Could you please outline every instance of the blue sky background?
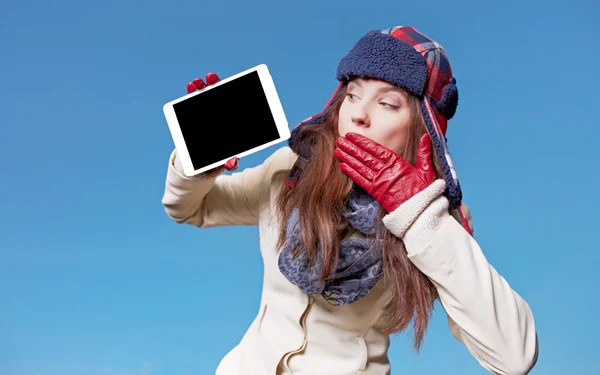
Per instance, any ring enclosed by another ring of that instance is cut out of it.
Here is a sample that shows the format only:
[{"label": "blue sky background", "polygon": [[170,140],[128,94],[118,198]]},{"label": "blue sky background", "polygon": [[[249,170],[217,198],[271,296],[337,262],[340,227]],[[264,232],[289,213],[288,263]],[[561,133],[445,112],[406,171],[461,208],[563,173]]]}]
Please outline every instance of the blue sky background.
[{"label": "blue sky background", "polygon": [[[367,30],[411,24],[445,45],[460,89],[460,106],[449,126],[449,144],[462,184],[466,203],[472,208],[478,240],[491,263],[531,305],[537,322],[541,346],[540,359],[532,374],[590,374],[598,369],[599,305],[595,289],[599,284],[598,187],[598,90],[600,79],[596,68],[600,53],[599,4],[593,1],[430,1],[424,2],[376,1],[218,1],[100,1],[17,1],[3,3],[0,18],[0,146],[0,375],[184,375],[212,373],[223,355],[236,344],[258,310],[262,271],[256,227],[230,227],[202,230],[173,223],[160,206],[168,157],[173,147],[161,105],[186,93],[186,82],[213,70],[223,78],[263,62],[269,65],[291,126],[322,108],[337,84],[334,78],[337,62]],[[414,356],[407,335],[395,336],[390,353],[394,374],[486,374],[448,331],[444,314],[438,306],[421,355]],[[278,145],[241,160],[241,169],[261,163]]]}]

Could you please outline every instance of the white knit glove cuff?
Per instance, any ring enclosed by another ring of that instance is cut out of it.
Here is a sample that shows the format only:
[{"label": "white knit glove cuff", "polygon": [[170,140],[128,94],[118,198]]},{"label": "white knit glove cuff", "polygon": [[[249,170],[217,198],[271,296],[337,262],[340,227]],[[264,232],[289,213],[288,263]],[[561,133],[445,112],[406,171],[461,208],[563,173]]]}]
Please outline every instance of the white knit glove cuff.
[{"label": "white knit glove cuff", "polygon": [[441,218],[441,213],[448,210],[448,201],[442,195],[446,187],[444,179],[437,179],[428,187],[405,202],[395,210],[384,217],[383,222],[391,233],[398,237],[403,239],[408,252],[419,249],[427,242],[439,225]]}]

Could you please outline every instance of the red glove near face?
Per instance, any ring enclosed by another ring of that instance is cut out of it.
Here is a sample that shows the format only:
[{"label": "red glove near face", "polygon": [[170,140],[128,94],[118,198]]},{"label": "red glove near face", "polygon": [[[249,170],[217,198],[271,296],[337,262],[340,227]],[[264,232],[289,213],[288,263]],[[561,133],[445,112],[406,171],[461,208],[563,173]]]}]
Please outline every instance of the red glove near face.
[{"label": "red glove near face", "polygon": [[401,157],[387,148],[365,137],[355,133],[349,133],[344,137],[339,137],[336,142],[338,148],[335,149],[334,154],[341,162],[340,169],[374,198],[389,214],[412,197],[426,188],[436,180],[436,176],[433,166],[430,136],[426,132],[420,140],[416,161],[416,166],[412,166]]},{"label": "red glove near face", "polygon": [[[213,73],[207,73],[205,79],[206,77],[206,84],[201,78],[197,78],[187,84],[187,90],[188,94],[198,90],[200,90],[208,86],[216,83],[220,81],[220,79],[217,74]],[[237,169],[239,162],[239,158],[235,157],[228,160],[223,166],[212,169],[210,172],[218,170],[224,168],[230,171]]]}]

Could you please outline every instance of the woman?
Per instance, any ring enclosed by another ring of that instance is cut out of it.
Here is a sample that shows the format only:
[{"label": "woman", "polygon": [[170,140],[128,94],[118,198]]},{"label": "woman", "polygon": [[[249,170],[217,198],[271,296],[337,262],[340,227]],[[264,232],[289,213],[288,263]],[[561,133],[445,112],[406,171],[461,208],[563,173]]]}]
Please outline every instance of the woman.
[{"label": "woman", "polygon": [[[447,58],[441,46],[409,26],[366,33],[339,63],[337,74],[340,84],[323,111],[299,124],[293,131],[288,147],[279,148],[261,165],[228,175],[220,174],[224,169],[235,170],[238,160],[194,178],[185,177],[174,151],[170,160],[163,203],[171,219],[203,228],[224,225],[258,225],[264,266],[263,290],[259,313],[238,345],[221,361],[216,374],[390,374],[388,352],[390,334],[406,330],[412,321],[415,349],[421,345],[435,300],[439,299],[447,315],[450,331],[485,369],[495,374],[526,374],[537,361],[537,335],[530,307],[488,263],[473,236],[469,212],[461,202],[460,186],[444,141],[448,121],[457,109],[458,93]],[[198,78],[187,86],[189,91],[205,86]],[[209,85],[219,80],[213,73],[206,78]]]}]

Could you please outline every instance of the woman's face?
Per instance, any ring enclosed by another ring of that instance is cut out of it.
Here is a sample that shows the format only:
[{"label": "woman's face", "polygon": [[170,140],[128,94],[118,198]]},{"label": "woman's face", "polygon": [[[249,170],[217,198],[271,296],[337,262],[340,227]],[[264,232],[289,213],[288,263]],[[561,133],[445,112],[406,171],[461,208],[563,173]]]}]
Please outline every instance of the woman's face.
[{"label": "woman's face", "polygon": [[401,89],[381,80],[357,78],[349,82],[346,95],[339,111],[338,130],[341,136],[351,132],[360,134],[390,149],[400,155],[405,148],[411,121],[411,115],[408,103],[408,93]]}]

